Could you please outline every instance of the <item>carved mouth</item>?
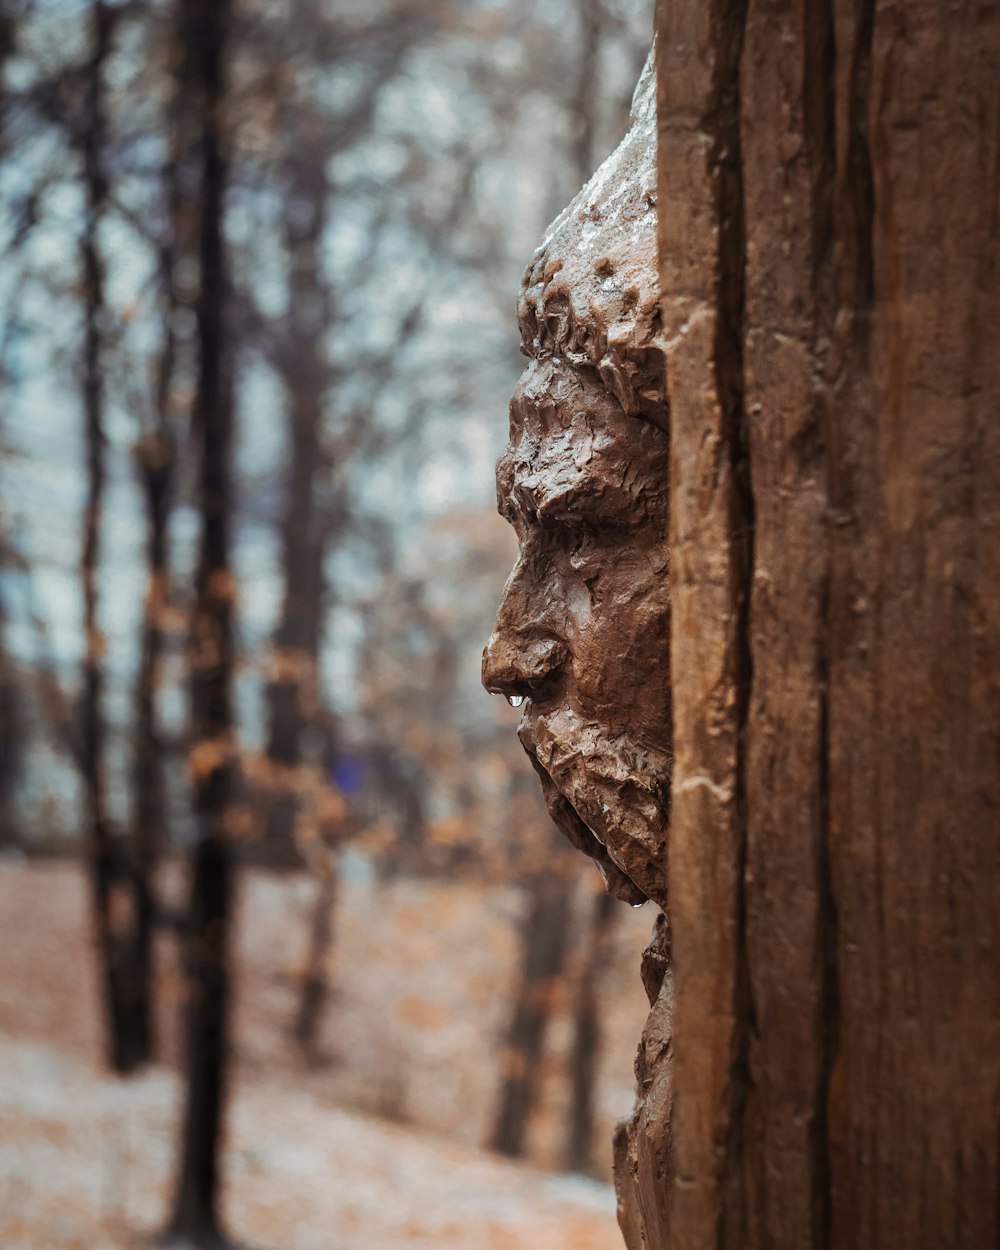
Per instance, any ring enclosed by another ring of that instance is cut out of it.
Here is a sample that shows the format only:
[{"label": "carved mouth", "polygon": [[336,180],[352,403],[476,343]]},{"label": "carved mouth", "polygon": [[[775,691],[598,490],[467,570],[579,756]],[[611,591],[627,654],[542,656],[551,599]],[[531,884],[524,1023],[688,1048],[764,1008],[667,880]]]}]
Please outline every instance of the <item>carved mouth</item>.
[{"label": "carved mouth", "polygon": [[525,750],[539,778],[547,808],[554,822],[571,844],[595,861],[609,893],[632,906],[640,906],[648,901],[646,894],[612,861],[607,849],[565,796],[539,761],[530,745],[524,742]]},{"label": "carved mouth", "polygon": [[635,905],[647,899],[666,909],[666,840],[669,821],[669,778],[672,764],[668,756],[624,734],[612,735],[572,704],[550,702],[539,708],[530,700],[518,728],[518,736],[540,778],[550,815],[569,841],[599,865],[610,893]]}]

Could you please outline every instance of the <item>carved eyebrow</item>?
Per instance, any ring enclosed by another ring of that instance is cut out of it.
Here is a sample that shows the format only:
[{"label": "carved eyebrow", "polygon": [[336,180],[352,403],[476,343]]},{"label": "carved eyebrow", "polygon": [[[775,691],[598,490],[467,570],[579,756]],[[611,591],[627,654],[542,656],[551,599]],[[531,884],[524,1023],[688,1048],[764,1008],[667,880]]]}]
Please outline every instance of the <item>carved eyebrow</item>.
[{"label": "carved eyebrow", "polygon": [[514,479],[511,497],[514,508],[527,517],[534,517],[541,523],[572,519],[574,513],[584,519],[627,525],[646,516],[647,508],[638,503],[634,491],[626,484],[624,471],[621,480],[617,481],[603,474],[599,476],[584,469],[571,480],[552,484],[539,483],[539,489],[534,489],[527,481]]},{"label": "carved eyebrow", "polygon": [[543,491],[537,501],[537,509],[540,516],[556,512],[561,512],[581,506],[587,507],[603,502],[607,496],[607,486],[597,482],[589,475],[580,477],[565,486],[549,491]]},{"label": "carved eyebrow", "polygon": [[554,524],[559,521],[590,520],[599,525],[629,526],[652,517],[667,474],[666,449],[650,445],[645,438],[637,448],[632,442],[599,436],[591,426],[591,438],[584,446],[571,444],[565,426],[526,438],[512,427],[512,442],[501,455],[497,465],[498,508],[504,519]]}]

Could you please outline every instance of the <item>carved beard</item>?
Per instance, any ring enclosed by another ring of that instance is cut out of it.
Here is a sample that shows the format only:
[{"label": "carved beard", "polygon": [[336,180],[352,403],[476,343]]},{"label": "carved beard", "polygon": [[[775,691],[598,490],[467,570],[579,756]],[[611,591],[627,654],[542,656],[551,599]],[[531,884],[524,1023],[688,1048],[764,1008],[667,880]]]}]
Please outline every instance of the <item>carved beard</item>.
[{"label": "carved beard", "polygon": [[527,712],[517,733],[539,776],[550,816],[572,844],[596,861],[611,894],[635,906],[651,900],[666,908],[665,858],[669,810],[671,759],[667,754],[639,746],[622,736],[612,736],[568,708],[546,713]]}]

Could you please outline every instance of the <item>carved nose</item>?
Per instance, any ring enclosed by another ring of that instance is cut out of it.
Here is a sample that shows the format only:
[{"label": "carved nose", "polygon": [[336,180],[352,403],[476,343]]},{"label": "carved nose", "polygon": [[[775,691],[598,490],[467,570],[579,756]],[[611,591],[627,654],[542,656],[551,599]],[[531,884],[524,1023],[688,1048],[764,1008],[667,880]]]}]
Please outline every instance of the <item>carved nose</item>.
[{"label": "carved nose", "polygon": [[561,668],[567,656],[567,650],[564,644],[553,638],[511,629],[500,629],[492,635],[483,652],[482,683],[489,692],[502,694],[513,700],[520,700],[535,695]]},{"label": "carved nose", "polygon": [[498,610],[494,630],[483,652],[482,681],[488,691],[505,695],[512,702],[541,696],[543,690],[562,669],[569,656],[568,647],[547,625],[557,594],[545,572],[522,553],[515,564],[504,590]]}]

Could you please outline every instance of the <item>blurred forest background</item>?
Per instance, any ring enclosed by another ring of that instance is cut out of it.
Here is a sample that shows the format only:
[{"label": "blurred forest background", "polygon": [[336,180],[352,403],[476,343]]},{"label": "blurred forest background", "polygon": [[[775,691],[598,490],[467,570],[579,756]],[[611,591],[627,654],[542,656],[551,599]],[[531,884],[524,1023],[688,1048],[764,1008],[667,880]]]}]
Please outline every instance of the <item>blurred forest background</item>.
[{"label": "blurred forest background", "polygon": [[[506,404],[521,367],[513,306],[521,273],[544,228],[619,140],[651,33],[652,0],[94,0],[0,0],[0,688],[0,1068],[0,1229],[5,1247],[124,1245],[133,1225],[212,1245],[222,1236],[218,1158],[224,1149],[225,1211],[245,1237],[284,1246],[365,1246],[418,1245],[509,1246],[613,1245],[606,1188],[527,1192],[528,1172],[483,1172],[483,1195],[518,1191],[510,1209],[420,1218],[478,1191],[467,1176],[435,1199],[418,1150],[485,1149],[607,1181],[612,1125],[631,1105],[631,1053],[645,1009],[635,967],[650,919],[622,909],[552,829],[514,732],[518,714],[480,689],[478,665],[515,542],[494,511],[493,464],[506,436]],[[349,1215],[338,1176],[367,1157],[358,1112],[409,1125],[412,1141],[372,1139],[368,1206]],[[378,1177],[392,1148],[417,1169],[386,1184],[399,1197],[397,1223],[372,1232],[394,1209]]]}]

